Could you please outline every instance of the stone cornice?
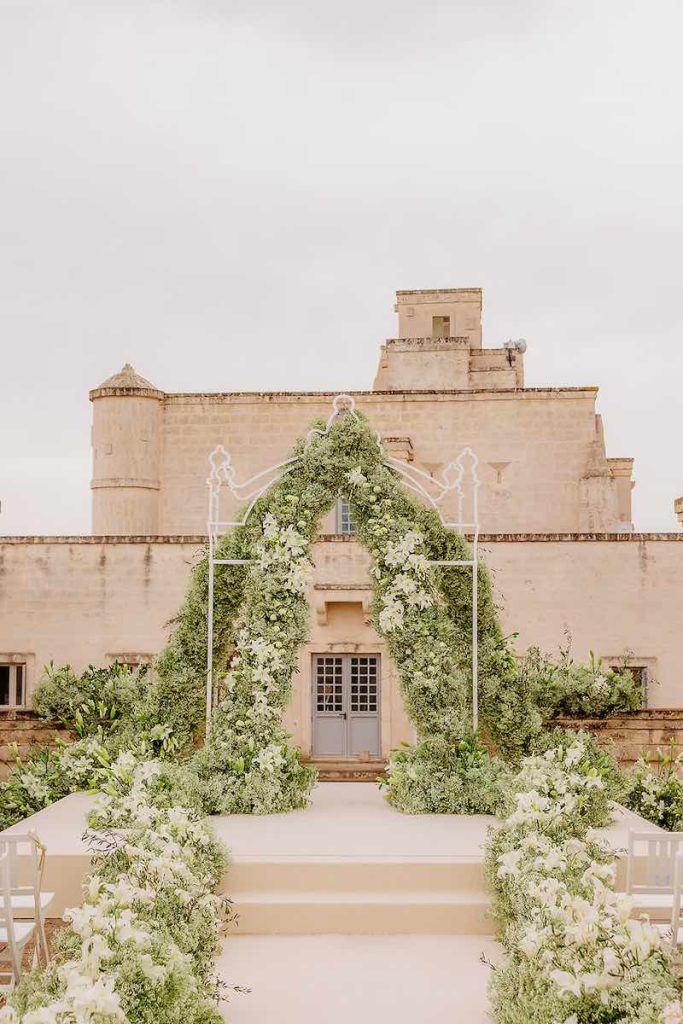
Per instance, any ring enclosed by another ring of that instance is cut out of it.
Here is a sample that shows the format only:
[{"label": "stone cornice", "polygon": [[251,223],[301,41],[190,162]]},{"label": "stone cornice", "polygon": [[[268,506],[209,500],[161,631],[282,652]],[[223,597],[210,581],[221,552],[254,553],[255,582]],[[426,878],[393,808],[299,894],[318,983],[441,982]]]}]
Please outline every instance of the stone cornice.
[{"label": "stone cornice", "polygon": [[[369,391],[350,391],[344,392],[362,401],[376,399],[384,401],[455,401],[524,399],[533,400],[550,396],[556,398],[594,397],[599,390],[598,386],[579,386],[510,388],[479,388],[467,389],[392,391],[383,390]],[[164,405],[220,402],[251,403],[255,404],[273,402],[291,403],[304,402],[316,403],[323,399],[331,403],[337,393],[333,391],[317,391],[301,392],[273,391],[245,392],[206,392],[165,394]]]},{"label": "stone cornice", "polygon": [[165,397],[165,393],[159,390],[153,388],[131,387],[109,387],[104,386],[93,389],[89,393],[89,397],[91,401],[103,397],[126,397],[143,398],[161,400]]},{"label": "stone cornice", "polygon": [[475,300],[481,300],[482,289],[475,287],[465,288],[423,289],[409,290],[397,290],[395,294],[399,303],[409,305],[413,305],[426,302],[449,301],[455,294],[461,297],[470,296]]},{"label": "stone cornice", "polygon": [[140,478],[98,478],[91,481],[90,485],[91,489],[105,488],[109,489],[114,488],[138,488],[150,490],[160,490],[160,484],[159,480]]},{"label": "stone cornice", "polygon": [[[479,544],[514,543],[631,543],[660,542],[683,543],[683,531],[676,532],[622,533],[581,533],[577,532],[553,533],[544,532],[534,533],[484,533],[479,535]],[[118,536],[64,535],[36,535],[32,536],[10,536],[0,537],[0,545],[106,545],[129,544],[185,545],[202,546],[207,543],[206,535],[122,535]],[[322,534],[317,542],[355,544],[356,540],[352,535]]]},{"label": "stone cornice", "polygon": [[470,339],[466,336],[451,336],[442,338],[428,337],[407,337],[386,339],[384,347],[396,352],[425,351],[438,351],[454,349],[469,349]]}]

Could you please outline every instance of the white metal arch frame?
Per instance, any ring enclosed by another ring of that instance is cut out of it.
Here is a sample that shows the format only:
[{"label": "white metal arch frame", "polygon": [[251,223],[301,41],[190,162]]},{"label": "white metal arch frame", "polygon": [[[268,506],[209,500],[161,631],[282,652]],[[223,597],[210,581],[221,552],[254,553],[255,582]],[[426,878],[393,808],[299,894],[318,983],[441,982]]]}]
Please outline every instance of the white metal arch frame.
[{"label": "white metal arch frame", "polygon": [[[471,534],[472,558],[461,560],[431,560],[429,564],[444,567],[470,567],[472,571],[472,716],[474,732],[478,727],[478,547],[479,533],[478,508],[478,457],[467,447],[441,472],[441,479],[391,457],[385,457],[384,464],[398,473],[408,488],[419,495],[436,511],[444,528],[462,534]],[[237,479],[230,452],[222,445],[217,445],[208,457],[210,472],[207,482],[209,493],[208,516],[208,569],[206,716],[206,736],[210,734],[214,697],[213,664],[214,601],[215,567],[222,565],[248,565],[254,562],[250,559],[224,559],[215,557],[219,539],[236,527],[245,525],[258,499],[300,462],[300,456],[294,456],[282,462],[266,468],[241,483]],[[314,436],[326,437],[335,421],[340,415],[351,415],[358,420],[353,396],[341,393],[334,398],[331,413],[324,428],[313,428],[307,435],[304,448]],[[246,510],[240,520],[221,520],[220,515],[220,499],[223,486],[240,502],[246,504]],[[440,505],[449,494],[456,497],[457,516],[453,521],[445,519]],[[467,481],[471,490],[471,521],[465,521],[464,507]],[[381,447],[381,436],[377,433],[377,441]]]}]

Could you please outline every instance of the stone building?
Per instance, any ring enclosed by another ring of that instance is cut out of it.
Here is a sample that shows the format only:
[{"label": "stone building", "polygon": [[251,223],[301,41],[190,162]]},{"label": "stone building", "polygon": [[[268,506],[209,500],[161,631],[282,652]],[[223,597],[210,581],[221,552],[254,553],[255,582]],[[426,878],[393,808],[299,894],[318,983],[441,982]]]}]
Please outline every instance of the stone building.
[{"label": "stone building", "polygon": [[[482,346],[480,289],[397,292],[398,336],[382,345],[373,389],[351,395],[396,458],[436,478],[466,445],[478,455],[481,550],[493,576],[502,618],[521,650],[534,643],[553,651],[570,633],[577,659],[593,651],[615,665],[627,651],[648,682],[648,701],[653,707],[682,704],[683,534],[635,534],[631,514],[632,459],[607,457],[595,386],[525,388],[523,344],[488,349]],[[133,664],[152,660],[161,648],[206,535],[208,454],[219,443],[226,447],[241,481],[286,458],[295,440],[330,413],[333,392],[165,393],[127,366],[90,392],[93,414],[93,536],[7,538],[0,540],[0,702],[25,702],[48,659],[80,666],[119,659]],[[318,754],[383,753],[410,734],[390,660],[369,622],[368,558],[355,539],[348,509],[340,502],[322,524],[310,589],[312,636],[302,655],[288,723],[304,750]],[[331,732],[319,724],[328,712],[349,723]],[[363,730],[354,734],[354,714],[364,718]]]}]

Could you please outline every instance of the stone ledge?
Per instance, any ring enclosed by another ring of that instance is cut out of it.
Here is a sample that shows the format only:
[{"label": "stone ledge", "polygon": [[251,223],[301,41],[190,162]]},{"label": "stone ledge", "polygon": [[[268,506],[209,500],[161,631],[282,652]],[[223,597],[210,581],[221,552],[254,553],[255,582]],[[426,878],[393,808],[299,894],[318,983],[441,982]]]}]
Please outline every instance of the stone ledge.
[{"label": "stone ledge", "polygon": [[460,288],[437,288],[404,290],[396,290],[395,294],[398,297],[428,296],[432,297],[449,296],[456,294],[463,295],[470,294],[478,299],[482,294],[482,287],[462,287]]},{"label": "stone ledge", "polygon": [[626,712],[610,716],[606,718],[576,718],[568,716],[560,717],[553,721],[559,725],[574,725],[578,722],[587,726],[598,727],[612,723],[620,728],[628,727],[626,723],[646,722],[652,720],[662,719],[679,721],[683,728],[683,707],[651,707],[634,712]]},{"label": "stone ledge", "polygon": [[[480,395],[483,399],[502,399],[508,396],[533,399],[537,396],[549,395],[575,397],[582,394],[594,396],[599,390],[598,386],[586,386],[498,388],[494,391],[488,388],[456,389],[420,389],[400,391],[392,390],[360,391],[356,390],[343,392],[351,397],[401,401],[406,400],[439,399],[448,400],[452,398],[468,401]],[[218,401],[272,402],[277,401],[294,403],[307,400],[316,401],[324,398],[331,403],[338,393],[333,391],[311,391],[305,392],[279,391],[243,392],[221,392],[167,393],[164,398],[164,404],[188,404],[193,402]]]},{"label": "stone ledge", "polygon": [[135,488],[160,491],[161,487],[159,480],[140,478],[124,478],[116,477],[114,478],[101,478],[93,479],[90,484],[91,489],[105,488],[109,489],[114,488]]},{"label": "stone ledge", "polygon": [[[570,533],[483,533],[479,535],[479,544],[514,543],[621,543],[668,542],[683,543],[683,532],[635,533]],[[162,534],[155,535],[32,535],[0,536],[0,546],[4,545],[79,544],[87,545],[114,544],[172,544],[207,545],[207,535],[190,535]],[[317,542],[336,543],[356,543],[356,536],[343,534],[321,534]],[[468,540],[472,540],[472,535],[465,535]]]},{"label": "stone ledge", "polygon": [[437,351],[469,348],[470,340],[468,336],[449,336],[445,337],[406,337],[385,339],[385,347],[397,352],[408,351]]}]

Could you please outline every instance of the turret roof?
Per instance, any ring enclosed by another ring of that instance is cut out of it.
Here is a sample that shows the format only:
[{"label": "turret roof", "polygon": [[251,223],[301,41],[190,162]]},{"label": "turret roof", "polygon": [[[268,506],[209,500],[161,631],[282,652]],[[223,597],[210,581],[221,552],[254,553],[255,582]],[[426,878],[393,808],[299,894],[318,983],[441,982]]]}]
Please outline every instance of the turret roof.
[{"label": "turret roof", "polygon": [[121,370],[107,379],[89,393],[91,397],[97,397],[103,393],[109,394],[123,390],[127,392],[135,391],[161,396],[162,392],[154,385],[137,373],[131,363],[125,363]]},{"label": "turret roof", "polygon": [[155,386],[136,372],[133,366],[127,362],[119,372],[113,375],[100,384],[98,388],[120,387],[150,389],[157,390]]}]

